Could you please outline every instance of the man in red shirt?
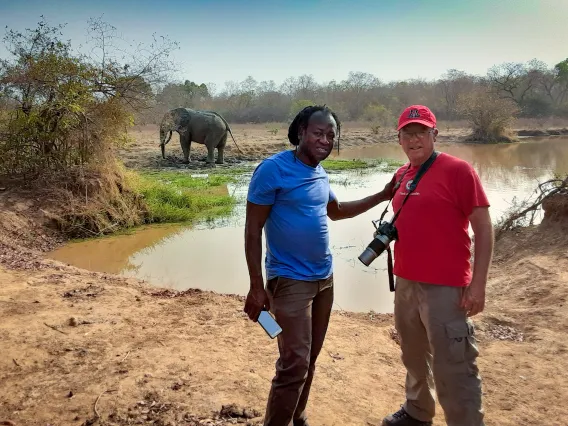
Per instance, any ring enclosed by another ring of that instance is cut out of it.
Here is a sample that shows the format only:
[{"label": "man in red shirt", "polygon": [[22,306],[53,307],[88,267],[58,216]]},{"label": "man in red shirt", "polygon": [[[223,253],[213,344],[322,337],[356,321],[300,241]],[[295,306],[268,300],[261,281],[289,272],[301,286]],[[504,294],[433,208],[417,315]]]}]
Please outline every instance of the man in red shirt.
[{"label": "man in red shirt", "polygon": [[[399,119],[398,134],[399,143],[410,161],[396,172],[395,179],[401,181],[393,196],[393,211],[401,211],[395,223],[399,235],[394,245],[394,273],[396,280],[394,316],[396,328],[401,340],[402,360],[407,371],[406,382],[406,401],[400,410],[383,419],[383,426],[430,426],[435,413],[434,389],[443,409],[447,426],[484,426],[483,418],[481,381],[476,361],[479,352],[473,335],[474,327],[470,317],[482,311],[485,303],[485,290],[493,249],[493,229],[488,209],[489,203],[477,174],[469,163],[445,153],[440,152],[401,208],[402,204],[421,165],[427,161],[433,153],[438,131],[434,114],[426,106],[414,105],[404,110]],[[470,263],[470,249],[469,224],[471,224],[475,240],[473,272]]]}]

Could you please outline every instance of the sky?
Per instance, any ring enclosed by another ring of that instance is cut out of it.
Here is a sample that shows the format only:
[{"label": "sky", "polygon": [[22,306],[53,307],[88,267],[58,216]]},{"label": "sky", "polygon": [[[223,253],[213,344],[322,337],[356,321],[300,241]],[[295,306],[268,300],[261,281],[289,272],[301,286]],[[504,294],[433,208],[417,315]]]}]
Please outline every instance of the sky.
[{"label": "sky", "polygon": [[[42,14],[50,24],[67,23],[63,35],[77,46],[86,42],[87,19],[98,17],[115,26],[126,39],[148,43],[152,34],[165,35],[181,44],[174,57],[179,66],[177,77],[182,81],[187,79],[200,83],[213,83],[220,90],[227,81],[242,81],[251,76],[258,81],[272,80],[279,86],[286,78],[309,74],[319,83],[345,80],[351,70],[373,74],[383,82],[420,78],[429,80],[438,78],[449,69],[456,69],[483,76],[491,66],[505,62],[525,62],[536,58],[552,66],[568,57],[568,0],[387,0],[162,0],[98,0],[94,1],[66,0],[0,0],[0,31],[3,35],[5,27],[16,30],[35,27]],[[0,58],[7,54],[2,43],[0,47]]]}]

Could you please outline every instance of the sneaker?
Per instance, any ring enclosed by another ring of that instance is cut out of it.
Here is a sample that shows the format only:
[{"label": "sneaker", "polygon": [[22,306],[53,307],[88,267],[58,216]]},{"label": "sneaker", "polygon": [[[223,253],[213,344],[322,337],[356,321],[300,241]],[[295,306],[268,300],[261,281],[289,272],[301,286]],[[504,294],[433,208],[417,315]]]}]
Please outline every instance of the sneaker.
[{"label": "sneaker", "polygon": [[387,416],[383,421],[382,426],[432,426],[432,421],[421,421],[416,419],[412,417],[401,407],[399,411]]}]

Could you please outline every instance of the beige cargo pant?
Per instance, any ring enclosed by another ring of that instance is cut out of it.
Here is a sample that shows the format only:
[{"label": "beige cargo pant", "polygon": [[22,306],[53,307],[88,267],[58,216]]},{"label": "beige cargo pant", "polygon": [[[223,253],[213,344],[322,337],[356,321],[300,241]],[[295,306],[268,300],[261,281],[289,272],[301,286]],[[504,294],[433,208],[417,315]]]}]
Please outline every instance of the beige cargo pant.
[{"label": "beige cargo pant", "polygon": [[404,408],[410,416],[422,421],[431,421],[435,414],[435,405],[434,392],[436,392],[448,426],[484,426],[483,417],[481,380],[476,360],[479,353],[476,343],[473,324],[464,311],[459,306],[463,288],[420,283],[397,277],[395,295],[395,326],[400,337],[403,363],[407,370],[406,383],[406,400]]}]

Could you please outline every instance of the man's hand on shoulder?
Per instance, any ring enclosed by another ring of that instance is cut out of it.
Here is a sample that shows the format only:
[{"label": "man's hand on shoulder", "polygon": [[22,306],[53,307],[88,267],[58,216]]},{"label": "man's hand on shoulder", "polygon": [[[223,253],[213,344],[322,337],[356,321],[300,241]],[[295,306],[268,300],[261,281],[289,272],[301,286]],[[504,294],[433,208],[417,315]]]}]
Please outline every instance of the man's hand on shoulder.
[{"label": "man's hand on shoulder", "polygon": [[376,206],[382,202],[390,199],[395,185],[393,176],[393,179],[387,183],[381,191],[377,193],[360,200],[344,202],[339,202],[339,200],[335,199],[328,204],[327,209],[328,217],[332,220],[340,220],[357,216]]}]

